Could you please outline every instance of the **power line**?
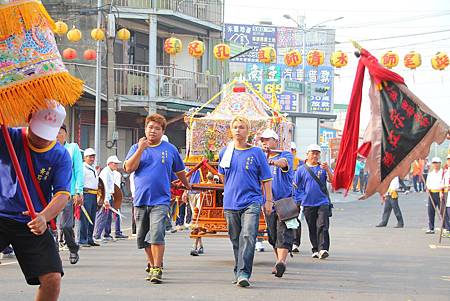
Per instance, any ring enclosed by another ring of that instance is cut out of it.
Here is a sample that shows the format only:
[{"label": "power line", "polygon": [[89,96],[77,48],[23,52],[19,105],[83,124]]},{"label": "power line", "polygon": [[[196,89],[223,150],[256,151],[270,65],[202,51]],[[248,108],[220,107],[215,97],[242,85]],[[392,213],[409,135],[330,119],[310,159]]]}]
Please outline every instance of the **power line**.
[{"label": "power line", "polygon": [[410,22],[429,18],[433,18],[440,17],[448,15],[450,15],[450,11],[446,11],[448,12],[443,12],[428,14],[412,16],[402,18],[387,20],[381,20],[363,23],[358,24],[354,25],[341,26],[337,26],[336,29],[361,28],[359,27],[370,27],[374,25],[376,26],[382,24],[382,25],[399,23],[406,22]]},{"label": "power line", "polygon": [[[238,4],[230,4],[229,0],[225,3],[225,7],[238,7],[256,9],[263,9],[280,10],[287,11],[285,10],[306,11],[328,12],[353,13],[358,13],[356,14],[365,13],[369,12],[366,10],[360,10],[338,9],[327,9],[321,6],[319,9],[311,8],[292,8],[286,9],[285,7],[277,6],[265,6]],[[402,9],[403,10],[397,13],[425,12],[441,12],[446,11],[450,12],[450,10],[444,10],[440,9],[436,10],[414,10]],[[369,13],[393,13],[393,10],[375,10],[371,9]]]}]

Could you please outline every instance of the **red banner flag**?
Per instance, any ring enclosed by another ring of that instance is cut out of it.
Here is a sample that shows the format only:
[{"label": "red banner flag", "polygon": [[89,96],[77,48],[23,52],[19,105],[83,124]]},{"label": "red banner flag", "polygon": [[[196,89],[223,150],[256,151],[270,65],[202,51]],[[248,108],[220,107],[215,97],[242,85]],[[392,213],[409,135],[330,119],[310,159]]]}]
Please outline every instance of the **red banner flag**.
[{"label": "red banner flag", "polygon": [[[411,164],[414,160],[427,157],[432,142],[442,143],[449,131],[449,126],[445,123],[415,95],[407,88],[402,77],[395,73],[381,66],[376,59],[367,51],[362,49],[342,137],[333,182],[334,189],[349,189],[353,179],[357,153],[367,158],[366,169],[369,173],[369,179],[367,188],[363,198],[367,198],[377,192],[384,194],[393,178],[397,176],[402,178],[409,172]],[[359,119],[362,96],[362,89],[365,68],[368,69],[371,79],[370,95],[371,105],[371,119],[364,135],[364,142],[358,150]]]}]

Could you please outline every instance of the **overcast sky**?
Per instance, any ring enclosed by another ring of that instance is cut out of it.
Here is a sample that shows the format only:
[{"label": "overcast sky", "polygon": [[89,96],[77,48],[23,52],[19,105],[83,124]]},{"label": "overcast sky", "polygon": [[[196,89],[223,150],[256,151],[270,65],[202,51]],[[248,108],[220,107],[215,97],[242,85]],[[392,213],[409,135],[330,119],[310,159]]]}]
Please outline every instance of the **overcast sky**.
[{"label": "overcast sky", "polygon": [[[426,1],[421,0],[398,1],[388,0],[366,1],[341,0],[303,1],[281,0],[274,1],[260,0],[225,0],[225,23],[235,23],[256,24],[261,20],[272,21],[274,26],[296,26],[293,22],[282,17],[284,13],[289,14],[295,19],[302,14],[306,17],[306,24],[308,28],[324,21],[341,17],[345,18],[335,22],[329,22],[325,25],[336,29],[336,41],[341,43],[336,46],[336,50],[348,51],[350,64],[336,72],[340,75],[335,80],[335,86],[334,99],[335,103],[348,103],[352,87],[357,64],[357,60],[352,53],[354,49],[349,42],[350,38],[361,42],[359,43],[379,59],[385,51],[394,50],[400,57],[400,64],[393,70],[405,78],[406,83],[411,90],[415,94],[430,107],[445,121],[450,125],[450,67],[443,71],[437,71],[431,68],[430,58],[438,51],[443,51],[450,55],[450,0],[432,0]],[[411,50],[419,52],[422,56],[422,65],[415,72],[403,67],[403,56]],[[366,125],[370,116],[369,112],[368,93],[369,84],[366,80],[361,119],[362,127]]]}]

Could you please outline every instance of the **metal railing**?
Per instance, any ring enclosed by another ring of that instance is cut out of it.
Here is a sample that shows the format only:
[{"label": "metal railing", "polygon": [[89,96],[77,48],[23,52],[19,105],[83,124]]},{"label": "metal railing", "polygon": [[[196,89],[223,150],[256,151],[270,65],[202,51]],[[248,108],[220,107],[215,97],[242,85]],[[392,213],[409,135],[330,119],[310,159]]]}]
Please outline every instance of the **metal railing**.
[{"label": "metal railing", "polygon": [[[202,20],[211,22],[220,26],[223,22],[222,17],[222,0],[155,0],[155,8],[169,10],[187,15]],[[114,5],[118,7],[141,8],[152,8],[152,0],[115,0]]]},{"label": "metal railing", "polygon": [[[196,102],[200,104],[205,102],[220,90],[220,80],[219,76],[200,73],[180,69],[170,66],[158,66],[156,69],[156,74],[149,74],[149,65],[119,64],[114,64],[114,91],[116,96],[149,96],[149,76],[156,76],[156,96],[163,98],[173,98]],[[66,63],[68,69],[71,73],[85,81],[85,86],[92,88],[95,87],[95,65],[72,63]],[[102,77],[106,78],[106,67],[102,67]],[[102,84],[102,91],[106,93],[105,86],[106,79]]]},{"label": "metal railing", "polygon": [[114,68],[115,70],[115,93],[118,95],[129,95],[148,96],[149,82],[149,76],[156,76],[156,80],[157,96],[162,97],[169,97],[202,103],[206,101],[220,90],[220,80],[219,76],[209,75],[205,73],[199,73],[176,68],[171,66],[158,66],[156,69],[156,74],[150,74],[148,70],[148,65],[140,65],[116,64]]}]

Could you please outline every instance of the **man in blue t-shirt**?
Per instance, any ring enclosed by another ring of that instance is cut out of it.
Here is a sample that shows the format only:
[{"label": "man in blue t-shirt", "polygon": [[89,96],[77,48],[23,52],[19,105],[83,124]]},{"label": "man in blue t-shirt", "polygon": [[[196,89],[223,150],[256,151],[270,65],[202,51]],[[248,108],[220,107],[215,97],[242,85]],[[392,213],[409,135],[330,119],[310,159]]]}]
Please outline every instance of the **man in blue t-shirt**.
[{"label": "man in blue t-shirt", "polygon": [[[303,207],[303,212],[309,228],[309,235],[312,246],[313,258],[326,259],[329,255],[329,227],[330,201],[328,196],[322,189],[315,179],[316,177],[326,188],[326,181],[331,182],[333,178],[333,174],[331,169],[326,162],[322,163],[319,162],[321,150],[320,146],[316,144],[308,145],[307,152],[307,159],[305,163],[297,169],[294,178],[294,186],[296,190],[294,195],[296,199]],[[313,178],[312,172],[315,176]]]},{"label": "man in blue t-shirt", "polygon": [[166,119],[162,116],[158,114],[153,114],[146,118],[145,127],[145,133],[146,137],[141,138],[138,143],[131,147],[124,163],[124,168],[127,173],[134,172],[135,196],[133,201],[135,208],[135,212],[137,231],[137,245],[139,249],[145,248],[149,273],[147,279],[153,283],[162,283],[162,265],[165,246],[165,219],[169,212],[170,200],[170,186],[172,173],[175,173],[187,190],[190,189],[190,185],[185,175],[185,166],[175,146],[161,139],[164,133],[167,123]]},{"label": "man in blue t-shirt", "polygon": [[[59,104],[49,102],[49,108],[36,112],[32,115],[28,129],[14,128],[8,129],[31,199],[34,208],[37,214],[32,220],[28,215],[27,208],[9,153],[6,146],[5,137],[0,134],[0,250],[11,244],[14,249],[18,261],[28,284],[40,286],[35,300],[57,300],[60,292],[61,278],[63,274],[62,265],[53,236],[47,227],[47,223],[55,218],[65,206],[70,197],[71,171],[71,159],[67,150],[54,140],[65,117],[65,109]],[[26,156],[25,147],[30,151],[31,160],[35,176],[43,195],[44,199],[40,200],[38,192],[32,178]],[[44,208],[44,202],[50,204]]]},{"label": "man in blue t-shirt", "polygon": [[273,206],[272,195],[272,175],[266,157],[260,148],[251,146],[247,143],[250,126],[249,122],[245,117],[237,116],[230,123],[231,132],[233,140],[219,155],[219,171],[224,187],[224,197],[223,201],[224,213],[228,228],[229,236],[233,246],[235,262],[234,270],[235,282],[242,287],[250,286],[249,278],[251,277],[261,207],[264,203],[263,192],[260,186],[264,186],[265,200],[265,210],[266,216],[270,215]]},{"label": "man in blue t-shirt", "polygon": [[[268,161],[273,176],[272,187],[272,191],[274,203],[281,199],[290,197],[292,196],[293,164],[293,157],[291,152],[285,151],[274,151],[277,147],[279,137],[277,133],[271,129],[266,129],[261,136],[262,148],[268,155]],[[286,261],[288,253],[291,249],[294,241],[294,229],[288,229],[286,223],[278,219],[278,216],[274,209],[267,219],[269,239],[269,243],[273,246],[276,258],[276,263],[273,272],[276,277],[282,277],[286,269]]]}]

